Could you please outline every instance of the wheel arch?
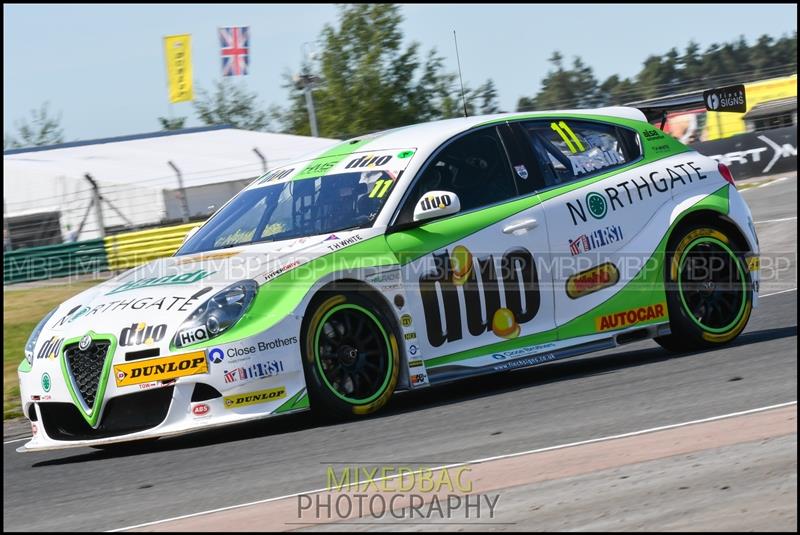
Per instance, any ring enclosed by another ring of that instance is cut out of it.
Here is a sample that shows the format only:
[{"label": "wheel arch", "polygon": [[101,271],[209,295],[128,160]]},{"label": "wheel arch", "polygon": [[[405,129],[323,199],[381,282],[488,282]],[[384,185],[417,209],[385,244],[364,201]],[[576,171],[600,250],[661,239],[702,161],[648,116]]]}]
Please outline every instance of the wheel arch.
[{"label": "wheel arch", "polygon": [[[371,301],[376,307],[380,307],[383,313],[391,323],[390,328],[396,340],[399,352],[400,366],[397,387],[407,387],[409,383],[408,370],[408,358],[403,331],[396,313],[385,295],[376,288],[365,281],[345,277],[326,282],[314,290],[308,298],[306,307],[306,311],[325,293],[339,291],[356,292]],[[301,325],[300,332],[301,336],[305,336],[308,323],[312,315],[305,313]]]},{"label": "wheel arch", "polygon": [[667,242],[667,250],[674,244],[676,237],[680,236],[682,231],[691,226],[695,225],[708,224],[715,225],[725,232],[730,234],[741,244],[745,246],[747,250],[742,252],[752,252],[749,242],[745,235],[736,223],[725,214],[708,208],[686,212],[677,220],[669,234]]}]

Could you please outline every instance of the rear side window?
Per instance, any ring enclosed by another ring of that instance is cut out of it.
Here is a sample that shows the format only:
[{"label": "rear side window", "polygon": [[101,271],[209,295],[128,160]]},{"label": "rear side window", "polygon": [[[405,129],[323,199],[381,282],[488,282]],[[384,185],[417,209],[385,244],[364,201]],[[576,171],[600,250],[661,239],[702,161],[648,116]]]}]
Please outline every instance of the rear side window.
[{"label": "rear side window", "polygon": [[623,166],[639,158],[641,151],[636,133],[630,130],[607,124],[569,120],[549,120],[523,123],[523,128],[541,163],[546,181],[552,185],[562,184]]}]

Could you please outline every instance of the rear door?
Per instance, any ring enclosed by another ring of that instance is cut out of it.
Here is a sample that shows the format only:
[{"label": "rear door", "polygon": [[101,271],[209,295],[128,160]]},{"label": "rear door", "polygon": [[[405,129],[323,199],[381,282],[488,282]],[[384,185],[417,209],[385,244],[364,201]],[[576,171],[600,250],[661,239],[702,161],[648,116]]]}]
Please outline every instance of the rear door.
[{"label": "rear door", "polygon": [[[662,165],[638,165],[642,159],[641,143],[637,131],[614,124],[597,121],[558,118],[524,121],[514,125],[516,132],[536,153],[547,186],[539,192],[548,226],[548,262],[552,269],[555,321],[558,326],[560,339],[605,332],[630,325],[616,325],[602,320],[604,316],[618,317],[654,303],[654,285],[624,288],[644,270],[655,269],[650,259],[656,245],[662,236],[645,230],[659,207],[670,200],[668,174]],[[626,288],[622,299],[610,300]]]}]

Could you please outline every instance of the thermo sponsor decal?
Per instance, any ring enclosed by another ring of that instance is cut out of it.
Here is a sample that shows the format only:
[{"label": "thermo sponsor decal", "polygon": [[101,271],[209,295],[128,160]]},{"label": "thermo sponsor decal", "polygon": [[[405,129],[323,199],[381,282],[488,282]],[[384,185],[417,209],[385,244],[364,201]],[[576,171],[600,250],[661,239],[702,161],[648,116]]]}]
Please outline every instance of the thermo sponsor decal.
[{"label": "thermo sponsor decal", "polygon": [[286,388],[283,386],[277,388],[269,389],[224,397],[224,405],[226,409],[232,409],[245,406],[263,403],[276,400],[281,399],[286,397]]},{"label": "thermo sponsor decal", "polygon": [[574,226],[588,222],[589,217],[600,220],[605,217],[607,213],[613,212],[671,191],[681,185],[686,186],[696,180],[705,180],[708,176],[700,173],[701,168],[695,166],[695,162],[690,161],[652,172],[645,176],[632,177],[615,185],[607,187],[599,192],[595,191],[589,192],[583,200],[579,198],[565,203]]},{"label": "thermo sponsor decal", "polygon": [[604,288],[612,286],[619,281],[619,271],[613,263],[605,263],[569,277],[566,283],[566,293],[572,300],[587,295]]},{"label": "thermo sponsor decal", "polygon": [[[479,336],[491,330],[496,336],[510,339],[519,335],[521,325],[532,320],[539,310],[540,300],[538,276],[532,254],[524,248],[514,248],[501,255],[499,271],[493,255],[475,259],[466,247],[459,245],[451,251],[433,255],[434,268],[420,277],[419,283],[429,343],[434,347],[462,339],[461,304],[462,300],[466,310],[467,330],[470,335]],[[500,307],[500,284],[501,280],[506,307]],[[441,314],[442,309],[444,313],[444,325]]]},{"label": "thermo sponsor decal", "polygon": [[200,270],[181,274],[168,275],[161,277],[141,279],[141,280],[128,282],[104,294],[109,295],[131,290],[169,285],[181,285],[192,284],[201,280],[217,272],[216,271],[208,272],[204,270]]},{"label": "thermo sponsor decal", "polygon": [[205,351],[197,351],[179,355],[120,364],[113,367],[117,386],[125,386],[154,381],[173,379],[181,377],[208,373],[208,368]]},{"label": "thermo sponsor decal", "polygon": [[628,327],[640,323],[653,320],[666,318],[667,307],[665,302],[656,304],[640,307],[626,311],[600,316],[595,319],[596,330],[600,332]]}]

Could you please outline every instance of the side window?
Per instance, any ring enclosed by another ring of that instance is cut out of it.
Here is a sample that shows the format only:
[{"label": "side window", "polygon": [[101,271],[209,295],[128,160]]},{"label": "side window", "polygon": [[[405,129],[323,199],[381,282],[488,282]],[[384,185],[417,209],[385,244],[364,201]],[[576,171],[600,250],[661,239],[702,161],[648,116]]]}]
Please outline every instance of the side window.
[{"label": "side window", "polygon": [[635,132],[612,125],[579,121],[554,119],[547,121],[536,121],[524,123],[523,127],[543,167],[546,179],[554,185],[562,184],[627,164],[640,156],[640,151]]},{"label": "side window", "polygon": [[399,224],[412,222],[415,205],[424,193],[435,190],[451,191],[458,195],[462,212],[510,199],[518,195],[514,177],[502,142],[495,128],[493,127],[466,135],[453,141],[435,156],[412,187],[396,221]]}]

